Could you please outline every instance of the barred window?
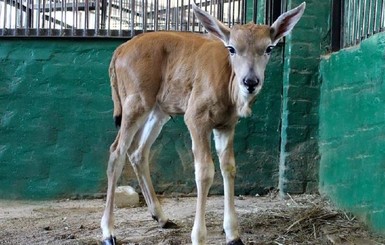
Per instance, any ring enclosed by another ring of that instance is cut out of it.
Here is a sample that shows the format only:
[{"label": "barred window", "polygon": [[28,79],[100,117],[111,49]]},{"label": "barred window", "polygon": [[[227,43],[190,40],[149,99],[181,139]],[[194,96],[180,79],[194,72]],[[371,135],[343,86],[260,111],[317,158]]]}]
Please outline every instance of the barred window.
[{"label": "barred window", "polygon": [[[0,36],[19,36],[66,37],[131,37],[141,32],[162,30],[193,31],[199,32],[203,31],[193,14],[191,5],[194,0],[0,0]],[[241,24],[251,20],[257,21],[258,6],[262,6],[267,12],[261,12],[265,17],[265,22],[269,23],[280,14],[285,1],[277,0],[254,1],[238,0],[195,0],[197,5],[228,25]]]},{"label": "barred window", "polygon": [[367,38],[376,33],[384,31],[385,25],[385,0],[333,0],[332,13],[332,50],[336,51],[342,48],[359,44],[362,40]]}]

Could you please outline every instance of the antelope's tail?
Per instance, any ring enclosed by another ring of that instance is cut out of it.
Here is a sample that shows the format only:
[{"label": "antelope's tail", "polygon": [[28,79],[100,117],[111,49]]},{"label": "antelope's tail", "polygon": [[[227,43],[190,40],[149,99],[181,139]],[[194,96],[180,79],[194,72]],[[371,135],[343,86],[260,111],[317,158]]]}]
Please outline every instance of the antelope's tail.
[{"label": "antelope's tail", "polygon": [[109,74],[111,86],[112,97],[114,108],[113,112],[113,116],[115,123],[115,125],[118,129],[121,125],[122,117],[122,108],[121,99],[119,93],[119,86],[116,75],[115,66],[115,62],[117,54],[114,52],[109,68]]}]

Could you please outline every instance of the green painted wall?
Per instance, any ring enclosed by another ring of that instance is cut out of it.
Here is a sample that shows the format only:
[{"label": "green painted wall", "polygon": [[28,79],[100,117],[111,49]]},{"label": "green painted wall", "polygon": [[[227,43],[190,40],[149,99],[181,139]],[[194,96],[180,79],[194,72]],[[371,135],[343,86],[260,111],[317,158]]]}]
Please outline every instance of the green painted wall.
[{"label": "green painted wall", "polygon": [[105,163],[107,159],[108,146],[115,134],[111,122],[111,105],[108,76],[106,69],[112,50],[120,42],[114,41],[105,42],[93,41],[33,40],[2,39],[0,45],[0,198],[52,198],[73,195],[82,195],[93,194],[103,189],[105,181]]},{"label": "green painted wall", "polygon": [[[113,50],[124,41],[109,39],[92,40],[44,39],[0,39],[0,198],[42,199],[75,196],[94,195],[106,190],[106,177],[105,173],[109,147],[116,134],[112,119],[112,106],[108,73],[108,66]],[[282,81],[282,48],[277,48],[267,70],[266,84],[255,105],[252,118],[241,120],[238,126],[235,145],[238,168],[236,194],[249,194],[262,193],[278,184],[279,135]],[[152,159],[152,176],[158,192],[194,192],[195,188],[191,142],[182,118],[180,117],[169,122],[153,148]],[[211,193],[222,193],[221,175],[217,165],[217,173]],[[137,186],[130,167],[127,167],[121,182]]]},{"label": "green painted wall", "polygon": [[320,71],[322,80],[319,115],[320,119],[319,144],[321,156],[320,167],[320,190],[341,207],[366,220],[374,229],[385,232],[385,122],[385,33],[380,33],[362,42],[360,46],[343,50],[322,59]]},{"label": "green painted wall", "polygon": [[[318,113],[320,88],[319,73],[319,69],[320,55],[324,54],[328,52],[330,24],[329,26],[331,0],[320,1],[314,0],[307,0],[304,15],[295,27],[291,35],[286,38],[285,47],[285,55],[283,79],[283,100],[282,119],[281,138],[280,179],[279,187],[281,194],[290,193],[317,192],[318,183],[318,172],[319,158],[317,137],[318,125]],[[288,9],[292,9],[302,3],[304,0],[288,0]]]}]

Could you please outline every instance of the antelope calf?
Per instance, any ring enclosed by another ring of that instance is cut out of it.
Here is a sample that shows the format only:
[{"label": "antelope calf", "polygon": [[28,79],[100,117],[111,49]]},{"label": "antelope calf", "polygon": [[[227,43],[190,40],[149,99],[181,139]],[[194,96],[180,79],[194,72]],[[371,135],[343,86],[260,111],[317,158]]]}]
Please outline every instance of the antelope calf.
[{"label": "antelope calf", "polygon": [[205,210],[208,193],[213,180],[214,168],[210,147],[210,138],[213,133],[224,184],[224,215],[223,228],[225,232],[227,244],[243,244],[240,238],[234,204],[234,180],[236,171],[233,148],[234,130],[239,117],[246,117],[250,115],[252,105],[264,82],[264,72],[272,50],[280,38],[288,34],[301,17],[305,8],[305,2],[296,8],[284,13],[271,26],[251,24],[239,25],[229,28],[219,21],[193,4],[193,12],[210,35],[205,35],[183,32],[156,32],[139,35],[117,48],[113,55],[109,70],[112,89],[115,122],[120,128],[116,138],[111,146],[107,172],[108,184],[106,206],[101,222],[104,244],[116,244],[113,213],[115,188],[123,167],[127,160],[132,164],[149,210],[153,218],[164,228],[175,227],[164,212],[157,198],[151,181],[148,161],[150,149],[165,123],[174,115],[184,114],[184,120],[191,135],[194,160],[197,195],[196,213],[191,235],[192,245],[205,244],[206,238]]}]

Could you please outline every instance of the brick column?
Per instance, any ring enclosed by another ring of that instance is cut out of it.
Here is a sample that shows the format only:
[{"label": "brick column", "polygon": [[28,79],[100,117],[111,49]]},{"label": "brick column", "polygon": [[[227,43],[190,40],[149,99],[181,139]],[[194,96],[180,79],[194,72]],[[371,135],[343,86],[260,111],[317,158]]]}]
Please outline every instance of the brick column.
[{"label": "brick column", "polygon": [[[286,38],[284,62],[283,87],[283,95],[281,137],[280,162],[279,171],[279,188],[282,195],[286,193],[292,193],[315,192],[318,186],[318,180],[319,158],[317,137],[318,131],[318,114],[320,90],[319,70],[320,56],[328,52],[330,26],[329,25],[331,5],[331,0],[320,1],[314,0],[306,0],[307,5],[305,12],[302,18],[295,28],[290,36]],[[292,9],[302,3],[302,0],[288,0],[288,9]]]}]

